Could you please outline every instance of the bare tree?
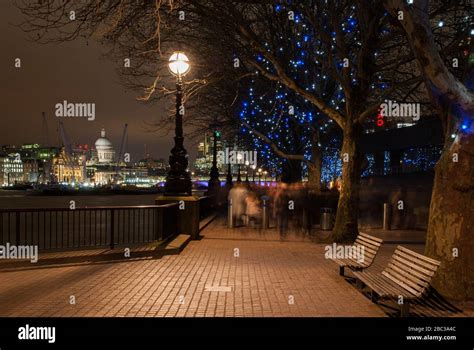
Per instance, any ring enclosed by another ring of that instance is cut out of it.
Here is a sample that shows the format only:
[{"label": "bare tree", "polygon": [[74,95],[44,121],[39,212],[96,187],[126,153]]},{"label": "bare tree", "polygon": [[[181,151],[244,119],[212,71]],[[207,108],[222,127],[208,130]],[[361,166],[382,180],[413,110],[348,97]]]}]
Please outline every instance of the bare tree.
[{"label": "bare tree", "polygon": [[[150,101],[174,93],[164,68],[170,52],[185,47],[193,63],[193,69],[185,84],[186,103],[195,118],[186,118],[188,122],[198,125],[209,125],[211,120],[220,119],[234,134],[240,126],[234,114],[234,102],[240,91],[238,87],[250,75],[280,84],[311,104],[315,109],[335,123],[342,131],[343,184],[340,195],[333,237],[336,241],[352,241],[358,232],[359,184],[363,160],[358,141],[366,125],[372,122],[383,99],[395,96],[408,99],[423,93],[422,77],[413,70],[414,55],[398,22],[386,13],[383,3],[377,0],[339,1],[310,0],[301,2],[247,1],[224,1],[213,0],[136,2],[131,0],[113,1],[88,1],[80,2],[45,0],[35,4],[23,2],[19,5],[27,17],[24,29],[38,35],[38,40],[72,40],[80,35],[98,37],[111,47],[110,55],[120,62],[129,57],[132,67],[123,67],[120,71],[126,85],[144,91],[143,100]],[[294,37],[303,25],[309,27],[312,35],[306,44],[309,54],[308,75],[325,72],[328,78],[343,90],[343,98],[339,101],[332,101],[307,88],[304,80],[295,78],[284,54],[280,53],[278,37]],[[272,141],[264,132],[260,131],[263,140]],[[265,64],[255,59],[258,55],[265,57]],[[75,10],[75,21],[70,20],[70,12]],[[237,69],[234,64],[236,58],[240,63]],[[283,151],[282,156],[294,156]]]},{"label": "bare tree", "polygon": [[[474,217],[472,213],[474,194],[474,141],[472,121],[474,110],[474,93],[462,82],[470,79],[471,85],[474,74],[474,67],[472,63],[472,37],[469,32],[473,27],[472,4],[467,1],[452,1],[442,12],[437,9],[435,1],[417,0],[411,6],[400,0],[386,0],[386,8],[395,16],[403,16],[399,23],[405,31],[411,47],[418,61],[427,88],[445,130],[445,143],[442,155],[436,166],[435,178],[431,201],[426,247],[426,254],[442,261],[441,265],[434,280],[435,287],[444,295],[457,299],[474,299],[474,270],[472,266],[471,253],[474,248]],[[449,43],[444,51],[433,31],[437,23],[448,27]],[[433,23],[429,18],[435,18],[438,22]]]}]

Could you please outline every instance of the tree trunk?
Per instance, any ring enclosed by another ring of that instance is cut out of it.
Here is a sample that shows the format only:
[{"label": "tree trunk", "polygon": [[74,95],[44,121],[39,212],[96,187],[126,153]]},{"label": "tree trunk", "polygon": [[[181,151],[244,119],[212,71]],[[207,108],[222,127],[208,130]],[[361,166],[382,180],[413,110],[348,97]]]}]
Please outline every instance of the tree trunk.
[{"label": "tree trunk", "polygon": [[[430,215],[425,252],[429,256],[442,262],[434,278],[433,283],[435,289],[445,296],[459,300],[474,300],[474,165],[474,134],[460,134],[453,144],[448,148],[446,148],[437,164],[430,208]],[[458,162],[453,161],[454,154],[457,154]]]},{"label": "tree trunk", "polygon": [[312,191],[318,195],[321,191],[321,178],[322,162],[322,158],[321,149],[318,144],[318,137],[317,132],[313,131],[312,135],[311,156],[311,160],[307,163],[308,167],[308,189]]},{"label": "tree trunk", "polygon": [[308,161],[308,189],[314,192],[315,193],[320,193],[321,191],[321,160],[320,156],[317,156],[318,160],[313,158],[309,163]]},{"label": "tree trunk", "polygon": [[361,157],[358,144],[360,133],[355,126],[349,126],[344,130],[343,137],[343,142],[341,156],[343,161],[342,172],[342,181],[337,210],[335,224],[332,234],[332,239],[336,242],[350,242],[354,241],[358,234],[359,189],[360,185],[360,175]]},{"label": "tree trunk", "polygon": [[292,183],[301,181],[302,173],[302,165],[300,160],[287,159],[283,162],[282,169],[282,174],[281,181],[287,183]]}]

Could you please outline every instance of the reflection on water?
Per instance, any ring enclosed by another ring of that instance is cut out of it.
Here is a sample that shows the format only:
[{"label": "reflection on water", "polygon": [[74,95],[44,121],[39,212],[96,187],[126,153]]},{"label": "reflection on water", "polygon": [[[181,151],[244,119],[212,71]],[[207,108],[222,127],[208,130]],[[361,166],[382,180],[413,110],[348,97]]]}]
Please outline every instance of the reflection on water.
[{"label": "reflection on water", "polygon": [[76,207],[107,206],[126,206],[147,205],[151,205],[155,204],[154,201],[157,196],[156,194],[132,195],[115,195],[111,194],[103,195],[99,195],[53,196],[46,196],[32,195],[26,191],[10,191],[0,190],[0,209],[11,208],[60,208],[69,207],[69,202],[74,199]]}]

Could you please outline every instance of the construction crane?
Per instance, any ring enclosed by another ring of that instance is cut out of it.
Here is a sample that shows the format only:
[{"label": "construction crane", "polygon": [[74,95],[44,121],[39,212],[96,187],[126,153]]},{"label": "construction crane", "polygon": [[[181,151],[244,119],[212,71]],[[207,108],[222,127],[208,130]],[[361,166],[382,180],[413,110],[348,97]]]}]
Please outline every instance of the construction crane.
[{"label": "construction crane", "polygon": [[121,142],[120,148],[116,163],[116,181],[118,180],[119,176],[120,167],[120,163],[123,161],[124,149],[125,142],[127,135],[128,124],[125,124],[124,127]]},{"label": "construction crane", "polygon": [[[65,152],[65,165],[72,167],[73,171],[73,174],[76,174],[75,173],[76,167],[77,167],[74,161],[73,152],[73,148],[69,138],[66,132],[64,125],[62,121],[60,121],[59,124],[59,129]],[[59,180],[61,180],[61,174],[59,174]],[[73,176],[73,182],[75,179],[74,175]]]},{"label": "construction crane", "polygon": [[62,121],[59,121],[59,128],[60,134],[65,150],[67,156],[71,157],[72,155],[72,145],[69,140],[69,138],[66,132],[64,125]]}]

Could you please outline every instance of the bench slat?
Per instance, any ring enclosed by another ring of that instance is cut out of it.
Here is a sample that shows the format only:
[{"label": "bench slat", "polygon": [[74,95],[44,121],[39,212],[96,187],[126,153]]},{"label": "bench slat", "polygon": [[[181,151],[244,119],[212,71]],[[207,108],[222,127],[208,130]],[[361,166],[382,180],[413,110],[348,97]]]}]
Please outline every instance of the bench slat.
[{"label": "bench slat", "polygon": [[395,252],[392,257],[392,259],[396,260],[402,263],[411,267],[416,270],[417,270],[422,273],[429,276],[433,276],[435,274],[436,270],[437,269],[426,269],[425,266],[416,265],[420,262],[413,259],[406,259],[404,255],[398,254],[401,252]]},{"label": "bench slat", "polygon": [[356,241],[355,240],[354,245],[357,246],[364,247],[364,251],[371,253],[374,255],[378,254],[377,253],[377,249],[373,249],[369,247],[368,247],[364,244],[360,244],[360,242]]},{"label": "bench slat", "polygon": [[380,238],[370,235],[366,234],[362,232],[359,232],[359,235],[363,237],[376,242],[380,245],[383,243],[383,240]]},{"label": "bench slat", "polygon": [[397,297],[401,295],[405,298],[410,299],[415,297],[415,295],[411,293],[396,283],[382,275],[368,272],[354,272],[354,275],[364,283],[370,288],[376,292],[379,296],[383,298],[392,297]]},{"label": "bench slat", "polygon": [[438,265],[434,265],[423,261],[414,256],[411,255],[406,253],[405,252],[400,250],[396,250],[395,253],[403,258],[411,261],[422,267],[431,271],[436,271],[436,270],[438,267]]},{"label": "bench slat", "polygon": [[418,290],[414,289],[410,286],[397,278],[390,274],[385,271],[383,271],[382,274],[405,289],[416,296],[419,297],[421,294]]},{"label": "bench slat", "polygon": [[406,253],[416,257],[422,260],[438,267],[440,266],[441,262],[434,259],[430,258],[406,248],[400,245],[396,247],[398,248],[397,249],[402,251]]},{"label": "bench slat", "polygon": [[410,262],[406,260],[402,259],[398,256],[393,256],[393,257],[390,262],[391,263],[401,269],[407,273],[414,275],[426,281],[430,281],[435,272],[429,271],[419,267],[417,265]]},{"label": "bench slat", "polygon": [[335,261],[339,266],[346,266],[350,267],[354,269],[363,269],[369,267],[373,262],[383,241],[377,238],[366,234],[360,233],[357,237],[353,244],[356,248],[363,247],[364,249],[364,258],[363,262],[359,262],[356,258],[344,259],[339,259],[335,258],[331,260]]},{"label": "bench slat", "polygon": [[380,246],[377,246],[371,245],[364,241],[359,238],[357,238],[354,243],[354,244],[356,243],[365,247],[368,249],[370,249],[375,252],[379,249]]},{"label": "bench slat", "polygon": [[356,238],[364,242],[368,245],[372,246],[376,248],[380,246],[382,244],[380,243],[372,240],[363,236],[360,236],[360,235]]},{"label": "bench slat", "polygon": [[361,245],[357,243],[354,243],[355,246],[363,248],[364,254],[365,255],[370,258],[374,258],[377,254],[377,252],[367,248],[366,246]]},{"label": "bench slat", "polygon": [[429,282],[431,278],[431,277],[422,274],[417,272],[416,270],[412,269],[408,271],[403,267],[399,266],[398,262],[395,265],[394,261],[390,261],[387,267],[388,268],[394,269],[405,275],[413,280],[418,280],[422,282]]},{"label": "bench slat", "polygon": [[407,275],[405,271],[401,271],[398,269],[392,267],[384,269],[386,270],[383,271],[388,274],[401,281],[415,290],[420,293],[429,285],[429,283],[425,281],[415,278],[411,275]]},{"label": "bench slat", "polygon": [[374,248],[371,246],[366,245],[365,243],[360,241],[357,238],[356,241],[355,240],[354,245],[364,246],[362,247],[364,247],[366,251],[370,251],[375,254],[379,248]]}]

